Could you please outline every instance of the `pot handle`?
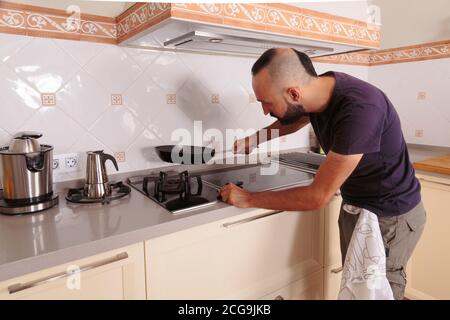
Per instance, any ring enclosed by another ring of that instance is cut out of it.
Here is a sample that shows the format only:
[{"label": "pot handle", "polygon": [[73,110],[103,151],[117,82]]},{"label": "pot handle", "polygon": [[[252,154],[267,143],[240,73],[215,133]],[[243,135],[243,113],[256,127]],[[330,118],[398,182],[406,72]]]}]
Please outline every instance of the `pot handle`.
[{"label": "pot handle", "polygon": [[101,153],[103,154],[101,155],[103,164],[105,164],[107,160],[111,160],[113,163],[117,171],[119,171],[118,165],[116,159],[111,155],[105,153]]}]

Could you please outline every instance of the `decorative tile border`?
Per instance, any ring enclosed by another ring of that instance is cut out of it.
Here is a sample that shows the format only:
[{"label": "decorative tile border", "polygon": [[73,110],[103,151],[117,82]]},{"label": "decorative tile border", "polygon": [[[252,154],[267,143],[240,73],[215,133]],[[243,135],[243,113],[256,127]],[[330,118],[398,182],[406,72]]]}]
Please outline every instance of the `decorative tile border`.
[{"label": "decorative tile border", "polygon": [[309,39],[331,41],[353,45],[364,46],[370,48],[379,48],[380,34],[380,27],[360,21],[284,4],[231,3],[223,4],[173,3],[171,10],[171,18],[177,18],[188,20],[229,26],[292,36],[297,36]]},{"label": "decorative tile border", "polygon": [[411,46],[382,50],[373,50],[342,54],[323,57],[313,58],[313,61],[317,62],[341,64],[372,66],[419,61],[437,59],[450,58],[450,40],[443,41],[435,42]]},{"label": "decorative tile border", "polygon": [[216,3],[210,4],[188,3],[137,3],[117,18],[118,41],[119,43],[156,24],[168,18],[180,20],[186,20],[201,23],[227,26],[249,30],[265,31],[269,33],[303,37],[309,39],[335,42],[368,47],[369,48],[379,48],[380,32],[379,26],[370,24],[360,21],[341,17],[288,5],[278,4],[225,4]]},{"label": "decorative tile border", "polygon": [[[301,37],[314,40],[329,41],[373,48],[379,48],[380,32],[379,26],[360,21],[284,4],[224,3],[201,4],[197,3],[137,3],[116,18],[82,14],[78,15],[71,15],[61,10],[11,3],[0,0],[0,33],[7,33],[34,36],[99,42],[117,44],[167,19],[187,20],[201,23],[219,25],[250,30],[255,30],[278,34]],[[370,66],[444,58],[450,57],[450,40],[385,50],[369,50],[322,57],[312,58],[316,62]]]},{"label": "decorative tile border", "polygon": [[116,18],[117,26],[117,41],[120,43],[146,29],[170,17],[171,3],[151,3],[137,3]]},{"label": "decorative tile border", "polygon": [[0,1],[0,32],[25,35],[43,37],[57,38],[89,41],[111,43],[117,43],[117,35],[115,19],[106,17],[92,15],[78,14],[69,14],[62,10],[10,3],[4,1]]}]

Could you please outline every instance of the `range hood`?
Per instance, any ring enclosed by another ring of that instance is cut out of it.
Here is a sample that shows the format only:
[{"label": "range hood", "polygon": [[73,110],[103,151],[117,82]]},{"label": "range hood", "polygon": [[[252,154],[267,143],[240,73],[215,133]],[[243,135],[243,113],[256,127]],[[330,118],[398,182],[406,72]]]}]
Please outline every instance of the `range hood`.
[{"label": "range hood", "polygon": [[164,46],[170,48],[178,48],[190,50],[211,51],[216,52],[250,54],[259,55],[268,49],[276,47],[290,47],[303,52],[311,56],[333,54],[335,50],[330,46],[318,46],[310,45],[296,41],[280,41],[259,37],[255,33],[253,37],[233,35],[226,32],[216,33],[195,30],[163,42]]},{"label": "range hood", "polygon": [[379,27],[370,25],[364,22],[336,16],[283,4],[236,4],[228,3],[209,5],[192,3],[188,4],[163,4],[139,3],[117,18],[118,41],[121,45],[152,50],[191,52],[232,55],[260,56],[265,50],[275,47],[290,47],[306,53],[311,57],[318,57],[379,47]]}]

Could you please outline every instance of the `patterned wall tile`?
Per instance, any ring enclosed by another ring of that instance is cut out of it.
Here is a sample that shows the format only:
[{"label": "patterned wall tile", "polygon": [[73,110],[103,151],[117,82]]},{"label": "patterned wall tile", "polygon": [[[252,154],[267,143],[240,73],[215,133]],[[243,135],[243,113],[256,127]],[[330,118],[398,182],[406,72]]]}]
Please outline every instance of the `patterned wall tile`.
[{"label": "patterned wall tile", "polygon": [[56,95],[53,93],[41,93],[41,100],[42,106],[56,106]]},{"label": "patterned wall tile", "polygon": [[123,104],[122,95],[120,94],[111,94],[111,105],[114,106],[121,106]]},{"label": "patterned wall tile", "polygon": [[166,104],[177,104],[177,95],[172,93],[168,93],[170,94],[166,94]]}]

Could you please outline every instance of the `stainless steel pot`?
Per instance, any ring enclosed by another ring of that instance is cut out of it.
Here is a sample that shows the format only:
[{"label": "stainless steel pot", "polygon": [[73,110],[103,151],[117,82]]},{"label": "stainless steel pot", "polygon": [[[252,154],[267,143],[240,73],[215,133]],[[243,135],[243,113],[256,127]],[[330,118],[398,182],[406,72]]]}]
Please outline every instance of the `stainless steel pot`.
[{"label": "stainless steel pot", "polygon": [[40,145],[36,139],[42,136],[41,134],[32,132],[21,132],[14,136],[9,146],[0,148],[0,163],[2,175],[3,197],[5,202],[16,205],[27,205],[39,203],[50,200],[53,195],[52,163],[53,157],[53,147],[45,144]]}]

